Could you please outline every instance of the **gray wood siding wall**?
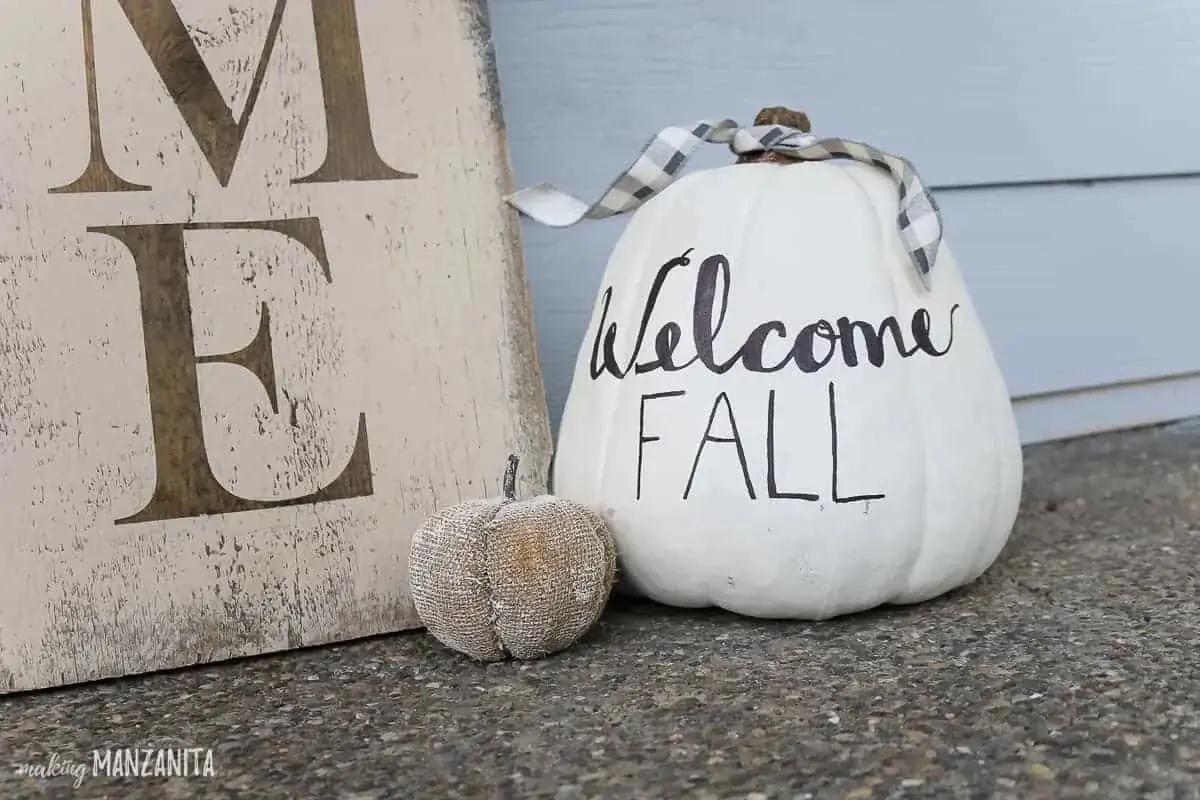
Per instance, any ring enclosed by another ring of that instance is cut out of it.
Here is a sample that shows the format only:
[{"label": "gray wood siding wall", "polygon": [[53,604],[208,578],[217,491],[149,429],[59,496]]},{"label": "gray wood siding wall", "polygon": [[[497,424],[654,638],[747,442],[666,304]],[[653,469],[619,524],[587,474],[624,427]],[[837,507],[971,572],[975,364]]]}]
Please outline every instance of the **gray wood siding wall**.
[{"label": "gray wood siding wall", "polygon": [[[728,115],[746,124],[760,106],[782,104],[803,108],[812,116],[815,132],[861,139],[910,157],[937,191],[948,233],[1014,397],[1024,440],[1042,440],[1200,413],[1200,355],[1192,311],[1200,289],[1200,259],[1191,235],[1200,218],[1200,6],[1195,0],[1082,0],[951,3],[915,0],[900,4],[847,0],[835,4],[773,0],[733,4],[711,0],[491,0],[493,27],[511,156],[518,186],[548,180],[591,201],[659,127]],[[557,423],[604,263],[626,220],[619,218],[561,231],[524,224],[525,251],[552,418]],[[729,152],[711,145],[695,159],[696,169],[729,162]]]}]

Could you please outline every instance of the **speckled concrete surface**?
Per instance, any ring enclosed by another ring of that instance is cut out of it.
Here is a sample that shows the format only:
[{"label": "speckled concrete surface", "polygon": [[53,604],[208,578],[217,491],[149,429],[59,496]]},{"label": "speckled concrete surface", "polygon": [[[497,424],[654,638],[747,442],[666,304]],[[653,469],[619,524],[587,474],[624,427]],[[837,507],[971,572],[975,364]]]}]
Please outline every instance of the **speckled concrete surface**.
[{"label": "speckled concrete surface", "polygon": [[[758,622],[723,613],[678,612],[647,604],[616,605],[586,641],[552,659],[530,664],[475,665],[448,652],[422,633],[0,700],[0,797],[219,798],[551,798],[1200,797],[1200,608],[1196,567],[1200,557],[1200,425],[1187,424],[1032,448],[1027,455],[1025,507],[1009,547],[988,575],[967,589],[922,606],[876,612],[814,625]],[[16,776],[9,764],[90,763],[92,747],[211,747],[215,777],[128,779]]]}]

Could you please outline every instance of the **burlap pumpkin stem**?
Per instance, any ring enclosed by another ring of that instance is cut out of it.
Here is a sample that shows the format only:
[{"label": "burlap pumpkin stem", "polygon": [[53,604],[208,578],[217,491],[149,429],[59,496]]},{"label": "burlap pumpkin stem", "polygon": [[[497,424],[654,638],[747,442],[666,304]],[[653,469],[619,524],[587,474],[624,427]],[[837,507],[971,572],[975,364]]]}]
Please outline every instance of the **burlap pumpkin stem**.
[{"label": "burlap pumpkin stem", "polygon": [[613,539],[603,519],[582,504],[547,494],[519,501],[515,496],[518,456],[509,456],[500,497],[461,502],[435,512],[413,535],[409,559],[410,587],[417,612],[429,633],[444,645],[480,661],[541,658],[571,646],[597,622],[607,602],[615,579],[616,555]]}]

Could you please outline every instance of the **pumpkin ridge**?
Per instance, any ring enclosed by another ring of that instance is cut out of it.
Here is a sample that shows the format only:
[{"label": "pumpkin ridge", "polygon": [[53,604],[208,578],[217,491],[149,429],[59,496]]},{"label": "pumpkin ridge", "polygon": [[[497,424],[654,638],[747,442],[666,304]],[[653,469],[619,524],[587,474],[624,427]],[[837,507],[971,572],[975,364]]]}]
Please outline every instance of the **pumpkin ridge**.
[{"label": "pumpkin ridge", "polygon": [[[489,568],[489,559],[484,555],[481,568],[484,580],[484,589],[483,593],[489,614],[489,630],[491,641],[504,658],[513,656],[500,632],[500,612],[495,602],[494,581]],[[505,503],[498,503],[494,509],[492,518],[482,528],[483,534],[482,549],[485,554],[488,552],[489,540],[497,528],[496,517]]]},{"label": "pumpkin ridge", "polygon": [[[976,537],[974,545],[960,560],[960,570],[954,584],[962,585],[978,577],[981,555],[990,544],[990,536],[981,535]],[[988,492],[988,512],[982,516],[982,524],[990,531],[994,524],[999,493],[993,490]],[[990,458],[992,479],[988,482],[988,486],[995,487],[1001,485],[1003,465],[998,458]],[[1000,452],[997,426],[989,426],[988,430],[989,434],[988,439],[989,449],[994,453]],[[968,296],[958,302],[974,315],[975,311]]]},{"label": "pumpkin ridge", "polygon": [[[920,518],[916,526],[917,544],[907,559],[907,567],[897,567],[894,577],[901,587],[878,599],[880,603],[891,603],[903,595],[922,556],[927,544],[927,511],[929,499],[927,430],[928,422],[923,412],[911,376],[903,379],[903,391],[908,400],[909,419],[921,428],[920,444],[920,483],[924,500],[920,505]],[[881,256],[887,252],[889,236],[894,235],[894,229],[876,204],[870,188],[860,180],[860,175],[866,174],[857,169],[858,164],[852,163],[844,165],[829,164],[853,189],[870,211],[871,217],[879,224],[875,237]],[[896,284],[897,277],[888,276],[886,285],[891,298],[891,310],[893,314],[899,314],[901,303]]]},{"label": "pumpkin ridge", "polygon": [[[737,213],[740,218],[737,228],[737,233],[732,237],[732,241],[741,242],[752,241],[748,235],[749,230],[759,216],[762,206],[766,201],[765,185],[784,174],[777,170],[764,169],[760,178],[750,191],[752,201],[739,207]],[[728,611],[728,599],[722,599],[726,579],[724,569],[714,569],[704,576],[703,585],[703,592],[707,597],[708,604]],[[744,263],[750,263],[744,256],[740,261]],[[731,169],[728,166],[720,169]],[[733,280],[732,273],[729,280]]]},{"label": "pumpkin ridge", "polygon": [[[908,406],[913,412],[922,434],[918,437],[920,452],[922,499],[920,506],[920,516],[917,528],[917,545],[903,575],[902,588],[891,596],[892,602],[911,590],[911,582],[929,544],[928,510],[931,499],[931,487],[928,478],[929,472],[928,419],[910,373],[904,380],[905,391],[909,400]],[[872,209],[880,228],[881,250],[886,248],[886,242],[889,235],[894,235],[894,224],[880,214],[869,189],[849,169],[844,172],[861,192]],[[889,276],[888,286],[893,300],[893,313],[899,314],[901,304],[896,285],[897,276]]]},{"label": "pumpkin ridge", "polygon": [[482,551],[485,555],[481,562],[481,568],[484,580],[484,597],[489,613],[489,629],[492,642],[503,657],[512,657],[513,653],[503,639],[500,623],[500,611],[495,601],[494,580],[489,568],[489,559],[486,554],[489,550],[491,536],[498,528],[497,517],[504,508],[517,500],[515,493],[517,469],[520,459],[514,454],[509,455],[502,481],[502,499],[493,506],[491,518],[482,527]]},{"label": "pumpkin ridge", "polygon": [[[990,544],[989,537],[980,536],[976,541],[970,562],[970,572],[976,572],[979,568],[979,564],[986,545]],[[990,528],[995,526],[1000,492],[989,492],[989,507],[985,518]],[[993,472],[993,478],[989,485],[996,486],[1002,485],[1004,464],[1002,459],[998,458],[991,459]],[[990,429],[990,435],[991,450],[996,453],[1001,452],[997,427],[993,425]]]},{"label": "pumpkin ridge", "polygon": [[[697,172],[684,176],[641,207],[626,226],[622,236],[636,224],[651,226],[655,219],[661,217],[678,204],[683,190],[706,174]],[[612,319],[624,320],[630,317],[629,311],[639,305],[644,291],[653,280],[654,271],[645,269],[646,264],[651,263],[648,258],[649,243],[654,241],[651,236],[647,242],[641,243],[632,258],[624,257],[620,263],[635,262],[639,267],[634,290],[626,292],[619,314],[613,314]],[[613,456],[612,437],[607,435],[601,439],[591,490],[591,498],[599,498],[607,495],[603,485],[607,475],[613,474],[609,471],[609,459]],[[595,424],[606,430],[612,428],[627,388],[633,381],[621,380],[607,392],[603,419],[596,419]],[[617,280],[610,280],[607,268],[601,282],[615,287]],[[581,358],[586,351],[585,347],[581,352]]]},{"label": "pumpkin ridge", "polygon": [[[989,537],[977,537],[975,545],[971,553],[970,570],[966,577],[970,579],[978,578],[998,556],[999,551],[990,559],[985,559],[984,554],[993,547]],[[997,490],[989,493],[990,497],[989,509],[985,519],[989,529],[993,529],[999,525],[999,502],[1004,493]],[[993,479],[989,485],[996,487],[1005,485],[1005,470],[1008,465],[1005,459],[998,457],[992,457]],[[1004,451],[998,426],[989,426],[991,451],[998,455]],[[968,294],[964,292],[964,305],[974,314],[975,310]],[[1000,381],[1005,395],[1009,397],[1007,387],[1001,374]]]},{"label": "pumpkin ridge", "polygon": [[[1007,487],[1011,481],[1017,484],[1016,492],[1011,492],[1019,499],[1024,470],[1019,449],[1016,470],[1008,474],[1010,463],[1007,458],[997,457],[993,459],[998,479],[991,485]],[[982,536],[975,549],[973,572],[982,575],[999,556],[1007,544],[1010,536],[1004,536],[998,549],[989,541],[986,548]],[[1010,496],[1010,492],[997,490],[992,493],[992,501],[988,521],[993,528],[1003,527],[1000,515],[1000,499],[1004,496]],[[993,453],[1004,453],[1007,449],[1000,434],[999,426],[991,426]],[[999,389],[1007,399],[1011,397],[1007,384],[997,364],[996,380]],[[964,293],[964,306],[969,309],[973,316],[977,313],[968,291]],[[996,360],[990,342],[986,342],[990,357]],[[993,551],[990,558],[984,559],[983,554],[989,550]],[[1010,534],[1015,519],[1009,521]]]}]

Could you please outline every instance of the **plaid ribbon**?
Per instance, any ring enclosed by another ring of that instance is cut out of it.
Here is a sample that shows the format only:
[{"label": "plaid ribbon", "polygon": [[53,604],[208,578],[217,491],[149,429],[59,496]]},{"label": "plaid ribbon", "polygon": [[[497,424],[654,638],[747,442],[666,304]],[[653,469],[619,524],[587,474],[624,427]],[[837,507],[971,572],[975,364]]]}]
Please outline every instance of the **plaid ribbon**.
[{"label": "plaid ribbon", "polygon": [[524,215],[550,227],[568,227],[586,219],[600,219],[632,211],[671,184],[680,174],[687,160],[702,142],[726,143],[737,156],[759,152],[776,152],[803,160],[819,161],[834,158],[847,158],[883,169],[891,175],[899,190],[898,232],[926,289],[942,236],[942,219],[938,206],[909,161],[859,142],[836,138],[820,138],[790,127],[771,125],[740,128],[735,121],[727,119],[717,123],[702,121],[689,128],[667,127],[650,140],[636,159],[591,206],[545,182],[507,195],[506,201]]}]

